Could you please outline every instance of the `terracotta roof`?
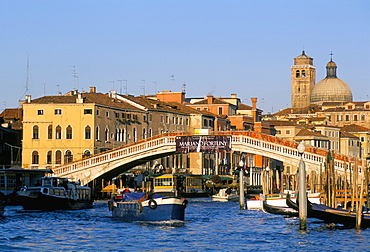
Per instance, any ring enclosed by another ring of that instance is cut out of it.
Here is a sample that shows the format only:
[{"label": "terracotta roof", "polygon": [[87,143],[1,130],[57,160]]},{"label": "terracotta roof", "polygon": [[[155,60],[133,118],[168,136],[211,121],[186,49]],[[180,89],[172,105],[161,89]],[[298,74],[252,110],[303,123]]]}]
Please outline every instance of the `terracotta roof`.
[{"label": "terracotta roof", "polygon": [[299,131],[296,136],[312,136],[325,137],[327,137],[318,132],[312,131],[310,131],[306,129],[303,129]]},{"label": "terracotta roof", "polygon": [[[95,103],[95,104],[107,106],[136,111],[140,109],[127,103],[117,99],[112,98],[105,94],[99,93],[81,93],[81,97],[83,98],[84,103]],[[67,104],[76,103],[76,99],[78,96],[76,93],[75,95],[55,96],[46,96],[32,100],[30,104]]]},{"label": "terracotta roof", "polygon": [[239,104],[237,109],[240,110],[252,110],[252,107],[241,103]]},{"label": "terracotta roof", "polygon": [[354,138],[358,139],[359,138],[354,135],[346,131],[342,131],[341,129],[340,134],[341,138]]},{"label": "terracotta roof", "polygon": [[354,124],[352,124],[350,125],[345,126],[341,129],[344,131],[351,132],[370,132],[370,129],[365,127]]},{"label": "terracotta roof", "polygon": [[4,110],[0,115],[1,118],[2,116],[5,120],[8,119],[13,119],[17,118],[21,119],[23,116],[23,112],[22,108],[6,108],[8,109],[4,109]]},{"label": "terracotta roof", "polygon": [[227,104],[232,105],[232,104],[227,102],[223,100],[212,96],[213,97],[209,97],[211,98],[211,103],[208,102],[208,98],[206,98],[200,101],[193,103],[196,104]]}]

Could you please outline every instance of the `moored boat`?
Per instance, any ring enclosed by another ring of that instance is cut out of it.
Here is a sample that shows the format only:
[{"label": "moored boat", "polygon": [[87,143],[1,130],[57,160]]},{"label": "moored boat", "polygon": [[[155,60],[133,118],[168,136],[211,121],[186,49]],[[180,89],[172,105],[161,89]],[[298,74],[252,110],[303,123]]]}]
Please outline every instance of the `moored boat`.
[{"label": "moored boat", "polygon": [[[310,216],[322,220],[327,223],[337,223],[342,224],[348,227],[356,227],[356,212],[352,212],[346,209],[332,208],[322,204],[310,203],[307,210]],[[370,209],[366,208],[363,208],[361,223],[361,228],[370,228]]]},{"label": "moored boat", "polygon": [[90,208],[93,206],[93,200],[91,194],[91,187],[81,186],[78,182],[74,182],[67,178],[53,177],[43,177],[41,180],[41,185],[33,187],[22,187],[17,193],[17,197],[22,206],[26,210],[74,210]]},{"label": "moored boat", "polygon": [[227,189],[220,189],[218,193],[212,196],[212,200],[215,201],[225,201],[223,202],[230,201],[238,201],[239,199],[239,195],[235,193],[231,190],[228,193]]},{"label": "moored boat", "polygon": [[[290,199],[294,202],[296,202],[297,197],[297,193],[295,192],[287,191],[287,192],[275,194],[259,195],[252,199],[248,199],[247,202],[247,208],[250,210],[261,210],[263,206],[263,200],[266,200],[267,204],[273,206],[284,207],[288,207],[286,200],[288,194],[290,195]],[[315,193],[307,192],[307,196],[308,198],[311,202],[319,204],[320,202],[320,193]]]},{"label": "moored boat", "polygon": [[267,204],[266,200],[263,201],[263,206],[262,210],[267,213],[274,214],[282,215],[292,217],[297,217],[299,212],[289,207],[284,207],[274,206]]},{"label": "moored boat", "polygon": [[143,193],[124,193],[120,199],[113,198],[108,202],[108,206],[112,213],[112,217],[125,221],[170,221],[174,220],[179,221],[183,221],[185,217],[185,209],[187,206],[188,202],[185,198],[170,196],[167,197],[165,196],[155,194],[150,196]]}]

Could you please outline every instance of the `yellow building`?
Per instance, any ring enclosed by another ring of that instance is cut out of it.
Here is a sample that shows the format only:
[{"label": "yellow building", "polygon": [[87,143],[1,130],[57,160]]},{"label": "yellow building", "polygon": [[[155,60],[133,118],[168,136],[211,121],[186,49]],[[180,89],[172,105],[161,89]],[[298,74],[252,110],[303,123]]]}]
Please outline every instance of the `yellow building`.
[{"label": "yellow building", "polygon": [[150,135],[152,131],[150,124],[150,115],[145,109],[141,109],[118,99],[111,94],[107,95],[95,92],[95,88],[91,88],[90,93],[82,93],[72,92],[62,96],[47,96],[32,100],[28,96],[23,106],[23,135],[22,166],[25,168],[50,168],[79,159],[125,144],[137,141]]}]

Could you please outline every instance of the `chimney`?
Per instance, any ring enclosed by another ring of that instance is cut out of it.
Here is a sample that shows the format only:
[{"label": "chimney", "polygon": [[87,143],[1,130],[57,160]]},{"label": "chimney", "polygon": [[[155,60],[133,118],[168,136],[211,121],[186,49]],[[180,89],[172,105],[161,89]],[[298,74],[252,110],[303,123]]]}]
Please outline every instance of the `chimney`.
[{"label": "chimney", "polygon": [[83,103],[83,99],[81,93],[78,93],[76,100],[76,103],[78,103],[82,104]]},{"label": "chimney", "polygon": [[231,94],[231,98],[237,98],[237,94],[233,93]]},{"label": "chimney", "polygon": [[252,104],[252,113],[254,121],[255,122],[259,121],[258,120],[257,109],[256,103],[257,105],[257,98],[251,98]]},{"label": "chimney", "polygon": [[31,101],[31,95],[26,95],[25,98],[27,103],[30,103]]},{"label": "chimney", "polygon": [[90,87],[90,93],[96,93],[96,87]]},{"label": "chimney", "polygon": [[208,104],[212,104],[213,96],[212,95],[208,95],[207,98],[207,102]]}]

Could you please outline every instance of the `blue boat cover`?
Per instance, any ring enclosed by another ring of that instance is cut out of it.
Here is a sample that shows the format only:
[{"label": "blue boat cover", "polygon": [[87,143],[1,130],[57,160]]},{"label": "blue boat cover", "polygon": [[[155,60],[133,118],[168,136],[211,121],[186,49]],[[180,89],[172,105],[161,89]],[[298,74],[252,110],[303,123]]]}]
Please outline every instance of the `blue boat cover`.
[{"label": "blue boat cover", "polygon": [[[145,193],[144,192],[141,192],[137,193],[127,193],[123,194],[122,199],[122,201],[136,201],[144,197],[145,197]],[[161,195],[155,194],[154,194],[153,193],[152,198],[161,198],[166,197]]]}]

